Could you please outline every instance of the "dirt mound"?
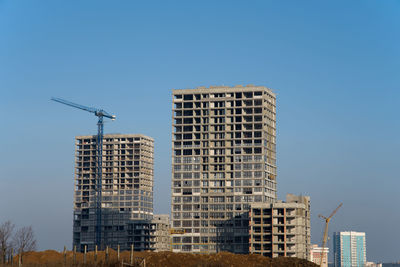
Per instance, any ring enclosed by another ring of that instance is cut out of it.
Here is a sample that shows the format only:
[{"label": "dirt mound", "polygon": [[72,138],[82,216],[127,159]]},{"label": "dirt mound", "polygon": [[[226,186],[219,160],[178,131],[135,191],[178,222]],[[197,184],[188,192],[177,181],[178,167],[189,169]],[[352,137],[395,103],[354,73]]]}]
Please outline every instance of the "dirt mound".
[{"label": "dirt mound", "polygon": [[[251,254],[247,255],[234,254],[225,252],[207,255],[190,254],[186,253],[158,252],[134,252],[133,257],[136,263],[132,266],[143,266],[141,264],[144,258],[147,267],[239,267],[318,267],[313,263],[303,259],[281,257],[272,259],[258,255]],[[107,267],[122,266],[121,262],[130,263],[130,252],[121,252],[119,262],[116,251],[110,250],[107,260],[104,252],[99,252],[96,259],[93,252],[87,253],[86,257],[81,253],[77,253],[74,260],[73,252],[69,251],[65,254],[52,250],[40,252],[28,252],[23,255],[23,267],[37,267],[41,266],[50,267],[87,267],[92,266]],[[18,256],[14,257],[14,266],[17,266]]]}]

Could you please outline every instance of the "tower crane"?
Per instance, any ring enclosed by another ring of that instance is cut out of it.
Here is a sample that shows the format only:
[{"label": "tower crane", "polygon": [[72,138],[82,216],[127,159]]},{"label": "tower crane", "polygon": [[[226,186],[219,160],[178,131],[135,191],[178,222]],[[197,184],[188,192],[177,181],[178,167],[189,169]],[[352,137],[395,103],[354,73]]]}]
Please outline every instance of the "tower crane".
[{"label": "tower crane", "polygon": [[330,215],[329,217],[326,217],[320,214],[318,216],[319,218],[323,218],[325,221],[325,226],[323,238],[322,244],[322,248],[320,260],[320,267],[322,267],[324,255],[325,254],[324,251],[327,240],[328,229],[328,225],[330,221],[332,218],[343,204],[342,202]]},{"label": "tower crane", "polygon": [[97,160],[96,185],[96,224],[95,237],[96,245],[102,250],[102,239],[101,235],[102,219],[101,213],[102,191],[102,166],[103,144],[103,132],[104,126],[103,119],[108,118],[112,120],[116,120],[116,116],[110,114],[102,109],[88,107],[58,98],[51,97],[51,100],[59,103],[63,104],[89,112],[94,113],[98,118],[97,126],[98,126],[97,140],[96,162]]}]

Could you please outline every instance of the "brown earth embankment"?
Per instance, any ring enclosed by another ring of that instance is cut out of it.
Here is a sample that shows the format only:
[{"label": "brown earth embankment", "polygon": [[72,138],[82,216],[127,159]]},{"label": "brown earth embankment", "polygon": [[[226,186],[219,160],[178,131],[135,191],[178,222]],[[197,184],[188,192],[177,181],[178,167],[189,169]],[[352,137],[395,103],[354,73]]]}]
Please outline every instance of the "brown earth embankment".
[{"label": "brown earth embankment", "polygon": [[[243,255],[224,252],[207,255],[202,255],[182,253],[162,252],[134,252],[133,256],[134,262],[133,266],[143,266],[143,259],[147,267],[293,267],[317,267],[317,265],[306,260],[295,258],[290,258],[282,257],[273,259],[259,255]],[[96,260],[93,252],[87,253],[86,259],[82,253],[77,253],[75,259],[74,265],[74,257],[72,252],[68,251],[64,257],[64,254],[53,250],[38,252],[28,252],[23,255],[23,267],[84,267],[94,266],[103,267],[120,267],[124,263],[130,263],[130,252],[122,252],[118,261],[116,252],[111,250],[107,261],[104,252],[99,252]],[[18,266],[18,257],[15,257],[13,266]],[[124,264],[124,267],[131,266]]]}]

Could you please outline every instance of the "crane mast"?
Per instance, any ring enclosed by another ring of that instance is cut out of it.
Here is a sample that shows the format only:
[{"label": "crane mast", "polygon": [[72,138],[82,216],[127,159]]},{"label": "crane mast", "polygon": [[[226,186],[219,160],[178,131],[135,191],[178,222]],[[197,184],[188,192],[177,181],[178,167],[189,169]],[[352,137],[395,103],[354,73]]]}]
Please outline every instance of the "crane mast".
[{"label": "crane mast", "polygon": [[323,263],[324,255],[325,255],[324,251],[327,240],[328,228],[329,223],[332,218],[343,204],[342,202],[331,214],[329,217],[326,217],[320,214],[318,217],[323,218],[325,221],[325,226],[324,231],[322,244],[322,248],[320,260],[320,267],[322,267]]},{"label": "crane mast", "polygon": [[101,230],[102,228],[102,204],[102,166],[103,144],[104,121],[104,117],[114,120],[116,119],[116,115],[112,115],[101,109],[83,106],[75,103],[58,98],[51,98],[53,101],[93,113],[98,117],[97,127],[98,131],[96,138],[96,144],[97,142],[96,151],[96,188],[95,186],[96,194],[96,215],[95,238],[95,242],[97,246],[100,250],[103,249],[102,234]]},{"label": "crane mast", "polygon": [[104,128],[103,121],[103,117],[99,116],[98,124],[97,145],[97,151],[96,156],[97,162],[96,185],[96,224],[95,228],[96,232],[96,244],[99,249],[102,250],[101,227],[102,229],[102,209],[101,205],[102,201],[102,166],[103,144],[103,132]]}]

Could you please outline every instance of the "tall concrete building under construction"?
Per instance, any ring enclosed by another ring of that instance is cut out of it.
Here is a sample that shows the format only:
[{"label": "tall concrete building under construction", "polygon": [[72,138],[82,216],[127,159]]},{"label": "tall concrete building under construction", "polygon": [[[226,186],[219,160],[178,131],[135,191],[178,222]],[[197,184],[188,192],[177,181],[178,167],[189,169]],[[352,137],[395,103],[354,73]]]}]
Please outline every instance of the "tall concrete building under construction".
[{"label": "tall concrete building under construction", "polygon": [[276,95],[266,87],[247,85],[249,86],[199,88],[193,89],[173,90],[172,190],[171,212],[172,216],[172,250],[178,252],[211,253],[222,251],[229,251],[237,253],[249,253],[248,214],[251,203],[272,203],[276,198]]},{"label": "tall concrete building under construction", "polygon": [[[147,221],[153,218],[153,160],[154,142],[152,138],[143,135],[129,134],[108,134],[103,137],[102,192],[101,205],[102,209],[101,230],[102,244],[115,248],[119,245],[123,249],[129,249],[132,244],[137,248],[146,249],[150,247],[149,238],[144,238],[135,232],[140,224],[133,223],[143,221],[142,225],[148,225]],[[73,243],[81,252],[86,245],[88,250],[94,250],[96,234],[96,151],[97,144],[96,136],[76,136],[76,151],[73,235]]]}]

